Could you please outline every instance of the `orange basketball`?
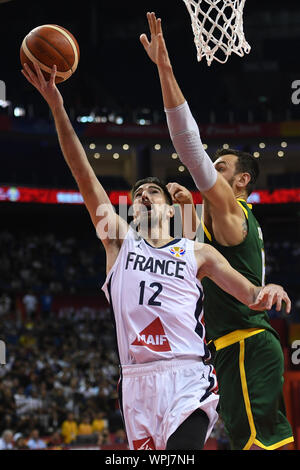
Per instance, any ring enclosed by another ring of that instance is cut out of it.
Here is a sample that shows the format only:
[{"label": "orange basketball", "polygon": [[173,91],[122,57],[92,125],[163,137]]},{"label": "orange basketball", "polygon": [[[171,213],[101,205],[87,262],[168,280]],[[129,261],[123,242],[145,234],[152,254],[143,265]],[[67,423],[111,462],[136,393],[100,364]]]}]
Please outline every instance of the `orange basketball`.
[{"label": "orange basketball", "polygon": [[53,65],[57,65],[56,83],[67,80],[75,71],[78,65],[80,54],[79,46],[74,36],[66,29],[60,26],[52,24],[35,27],[23,40],[20,50],[20,54],[21,64],[27,63],[30,68],[35,72],[33,62],[37,63],[41,69],[46,80],[49,80],[50,75]]}]

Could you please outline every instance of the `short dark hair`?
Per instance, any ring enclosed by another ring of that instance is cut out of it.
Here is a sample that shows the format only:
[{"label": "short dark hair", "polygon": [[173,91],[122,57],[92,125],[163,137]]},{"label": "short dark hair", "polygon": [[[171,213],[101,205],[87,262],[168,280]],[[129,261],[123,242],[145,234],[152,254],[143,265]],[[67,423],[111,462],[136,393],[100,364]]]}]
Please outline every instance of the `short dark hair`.
[{"label": "short dark hair", "polygon": [[167,188],[165,184],[157,177],[146,177],[148,178],[141,179],[136,182],[132,188],[131,193],[132,199],[133,201],[134,194],[139,187],[144,184],[151,183],[155,184],[160,187],[163,191],[167,202],[169,205],[173,205],[172,197]]},{"label": "short dark hair", "polygon": [[248,196],[252,193],[253,190],[259,176],[259,166],[256,158],[251,155],[250,153],[238,150],[232,149],[225,149],[223,148],[216,151],[215,156],[215,160],[222,156],[227,155],[234,155],[238,157],[238,160],[236,164],[236,173],[246,172],[250,174],[250,180],[246,188]]}]

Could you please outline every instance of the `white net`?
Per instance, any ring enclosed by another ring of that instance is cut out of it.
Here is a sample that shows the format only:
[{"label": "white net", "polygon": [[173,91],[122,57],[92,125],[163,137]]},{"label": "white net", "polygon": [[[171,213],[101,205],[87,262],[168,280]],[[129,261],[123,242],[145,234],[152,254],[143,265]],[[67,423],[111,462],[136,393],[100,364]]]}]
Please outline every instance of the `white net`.
[{"label": "white net", "polygon": [[243,11],[246,0],[183,0],[188,10],[191,17],[194,36],[194,40],[197,50],[197,58],[199,62],[204,56],[209,66],[214,59],[221,63],[225,63],[232,52],[237,54],[242,57],[245,53],[249,53],[251,49],[245,38],[243,27]]}]

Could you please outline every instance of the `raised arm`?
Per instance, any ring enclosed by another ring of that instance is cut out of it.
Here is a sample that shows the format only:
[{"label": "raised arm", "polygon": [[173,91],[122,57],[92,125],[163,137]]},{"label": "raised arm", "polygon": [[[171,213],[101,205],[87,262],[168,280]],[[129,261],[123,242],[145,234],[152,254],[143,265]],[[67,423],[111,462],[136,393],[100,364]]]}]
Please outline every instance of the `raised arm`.
[{"label": "raised arm", "polygon": [[189,239],[194,240],[197,234],[198,229],[200,224],[200,220],[198,216],[191,192],[183,186],[175,182],[171,182],[167,184],[167,188],[172,197],[173,203],[179,205],[181,213],[182,231],[182,236]]},{"label": "raised arm", "polygon": [[232,189],[223,176],[217,172],[210,158],[206,152],[202,144],[198,126],[192,115],[184,96],[175,78],[163,35],[161,24],[161,19],[157,19],[154,13],[147,13],[148,22],[151,35],[150,42],[144,33],[140,38],[145,50],[150,58],[157,66],[169,131],[174,146],[182,162],[187,167],[199,190],[208,204],[205,204],[206,216],[212,217],[214,233],[220,244],[229,245],[239,244],[244,238],[244,214],[236,199]]},{"label": "raised arm", "polygon": [[27,79],[41,94],[48,104],[53,115],[60,145],[63,154],[66,162],[70,169],[76,181],[98,235],[106,249],[110,249],[112,245],[116,246],[120,246],[128,229],[126,222],[117,215],[106,192],[97,178],[89,162],[83,147],[72,125],[65,109],[62,96],[55,84],[56,66],[53,67],[50,79],[46,81],[39,67],[35,63],[36,74],[31,70],[27,64],[24,64],[23,74]]},{"label": "raised arm", "polygon": [[233,268],[225,258],[212,246],[205,244],[195,243],[195,254],[198,265],[198,277],[200,280],[205,277],[209,278],[223,290],[234,297],[253,310],[270,310],[275,303],[276,305],[276,310],[280,311],[283,305],[286,304],[286,313],[290,313],[291,307],[291,302],[286,292],[281,286],[274,284],[268,284],[265,286],[256,286],[249,281],[241,274]]}]

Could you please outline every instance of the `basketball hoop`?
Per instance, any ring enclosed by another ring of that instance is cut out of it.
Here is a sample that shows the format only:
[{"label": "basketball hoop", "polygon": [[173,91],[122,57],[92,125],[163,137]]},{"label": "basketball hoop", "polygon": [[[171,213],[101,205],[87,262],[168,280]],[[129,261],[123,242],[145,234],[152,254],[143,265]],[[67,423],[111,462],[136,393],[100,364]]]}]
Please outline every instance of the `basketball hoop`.
[{"label": "basketball hoop", "polygon": [[197,60],[200,61],[205,56],[209,67],[214,59],[222,64],[227,61],[232,52],[237,54],[242,57],[245,53],[249,53],[251,49],[245,38],[243,27],[243,11],[246,0],[183,0],[188,10],[191,17],[194,36],[194,40],[197,50]]}]

